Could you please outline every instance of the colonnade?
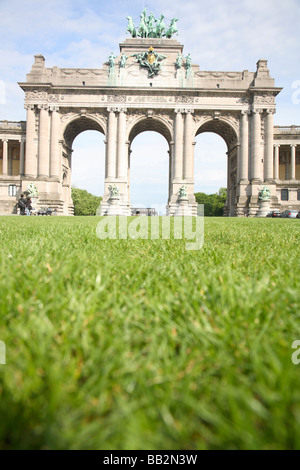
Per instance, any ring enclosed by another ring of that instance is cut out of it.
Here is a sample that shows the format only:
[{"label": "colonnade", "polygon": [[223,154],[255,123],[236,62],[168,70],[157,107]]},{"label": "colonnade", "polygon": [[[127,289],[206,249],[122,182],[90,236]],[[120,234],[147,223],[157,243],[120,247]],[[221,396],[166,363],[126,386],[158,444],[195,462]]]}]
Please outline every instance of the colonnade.
[{"label": "colonnade", "polygon": [[[239,137],[238,177],[238,181],[246,183],[249,181],[258,183],[262,181],[268,182],[273,180],[273,114],[274,110],[266,110],[256,109],[252,111],[242,111],[240,116]],[[264,144],[262,147],[262,119],[264,119]]]},{"label": "colonnade", "polygon": [[61,171],[61,162],[58,136],[59,130],[60,120],[57,106],[42,105],[37,106],[31,105],[26,105],[27,113],[26,140],[25,176],[29,179],[33,179],[37,178],[41,180],[45,180],[49,178],[59,179]]},{"label": "colonnade", "polygon": [[[285,178],[291,180],[296,180],[296,156],[297,144],[293,143],[294,144],[287,144],[290,146],[290,165],[288,165],[289,170],[288,173],[288,177]],[[274,152],[274,178],[275,180],[279,180],[279,156],[281,144],[280,144],[275,143],[274,146],[275,151]]]},{"label": "colonnade", "polygon": [[14,138],[11,136],[7,137],[5,137],[0,139],[2,141],[3,149],[3,158],[2,175],[5,176],[12,176],[10,175],[9,166],[9,142],[12,141],[18,141],[20,146],[20,172],[19,170],[20,175],[24,175],[24,170],[25,148],[25,137],[20,137]]}]

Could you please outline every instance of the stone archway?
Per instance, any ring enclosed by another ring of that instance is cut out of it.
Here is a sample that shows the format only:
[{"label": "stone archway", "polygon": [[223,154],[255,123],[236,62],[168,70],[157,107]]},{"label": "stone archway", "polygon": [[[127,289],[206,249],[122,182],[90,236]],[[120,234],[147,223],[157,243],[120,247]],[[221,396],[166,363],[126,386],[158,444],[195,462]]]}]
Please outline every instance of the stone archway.
[{"label": "stone archway", "polygon": [[72,213],[71,202],[67,200],[71,188],[62,193],[63,179],[67,189],[71,167],[69,161],[75,136],[87,129],[98,130],[105,135],[106,154],[105,163],[105,187],[102,204],[102,214],[107,213],[110,205],[111,185],[119,194],[119,213],[130,215],[129,181],[128,176],[130,146],[134,136],[145,130],[153,130],[162,134],[168,142],[170,155],[168,214],[175,215],[179,202],[178,193],[185,187],[190,212],[196,216],[197,208],[194,193],[194,139],[197,134],[203,132],[216,132],[227,142],[229,165],[228,179],[231,195],[227,215],[242,216],[246,209],[253,217],[258,209],[258,192],[267,184],[271,191],[273,205],[278,203],[273,167],[273,114],[275,110],[275,98],[281,89],[275,87],[264,59],[258,60],[256,72],[205,72],[191,62],[190,54],[183,56],[183,47],[176,39],[156,37],[133,37],[120,44],[120,53],[118,57],[111,54],[101,69],[84,69],[46,68],[44,56],[37,55],[26,82],[19,84],[25,92],[25,105],[27,110],[25,172],[22,181],[23,189],[31,182],[37,185],[40,205],[46,204],[57,208],[58,213]]},{"label": "stone archway", "polygon": [[168,148],[166,157],[168,158],[168,180],[166,183],[168,190],[168,201],[165,202],[168,204],[171,195],[172,183],[172,163],[171,154],[172,132],[172,128],[171,123],[167,120],[166,116],[161,116],[151,114],[147,116],[136,116],[132,118],[127,137],[128,147],[128,198],[130,202],[130,188],[131,180],[130,176],[131,166],[131,162],[132,146],[133,142],[136,137],[144,132],[150,131],[151,132],[155,132],[161,135],[165,140],[167,144]]},{"label": "stone archway", "polygon": [[227,197],[223,215],[234,216],[236,209],[237,187],[239,182],[238,179],[238,161],[239,157],[238,153],[239,145],[239,121],[238,116],[234,113],[223,116],[219,113],[214,113],[210,116],[198,116],[198,124],[196,128],[195,137],[206,132],[217,134],[223,139],[227,147],[227,180],[226,184],[227,192]]},{"label": "stone archway", "polygon": [[99,132],[105,136],[105,122],[99,116],[69,113],[62,116],[61,123],[62,121],[60,132],[61,158],[62,182],[63,214],[68,215],[73,213],[73,203],[71,193],[71,181],[72,161],[73,143],[76,137],[83,132],[90,130],[94,130]]}]

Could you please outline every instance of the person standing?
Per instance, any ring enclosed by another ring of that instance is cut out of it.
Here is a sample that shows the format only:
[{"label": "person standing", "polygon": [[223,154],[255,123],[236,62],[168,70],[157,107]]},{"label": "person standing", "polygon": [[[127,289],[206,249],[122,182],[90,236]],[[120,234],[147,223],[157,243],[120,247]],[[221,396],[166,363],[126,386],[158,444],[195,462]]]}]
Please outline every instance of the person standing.
[{"label": "person standing", "polygon": [[25,211],[26,209],[26,215],[29,216],[31,215],[32,206],[31,204],[32,202],[30,197],[27,197],[26,202],[26,206]]},{"label": "person standing", "polygon": [[24,200],[24,196],[22,193],[21,196],[18,202],[18,207],[20,210],[20,215],[25,215],[26,203],[25,198]]}]

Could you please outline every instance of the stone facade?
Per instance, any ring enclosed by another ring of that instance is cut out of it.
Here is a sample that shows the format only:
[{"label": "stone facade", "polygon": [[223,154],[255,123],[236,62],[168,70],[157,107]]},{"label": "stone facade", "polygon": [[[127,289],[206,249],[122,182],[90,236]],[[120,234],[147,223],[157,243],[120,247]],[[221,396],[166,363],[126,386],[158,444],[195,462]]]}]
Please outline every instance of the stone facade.
[{"label": "stone facade", "polygon": [[[82,69],[46,68],[44,56],[38,54],[25,82],[18,83],[25,93],[26,123],[0,122],[0,138],[2,142],[0,149],[0,213],[12,213],[19,194],[32,182],[37,186],[39,193],[39,206],[51,206],[60,214],[73,215],[71,191],[72,144],[77,135],[86,130],[97,130],[105,136],[106,155],[105,170],[105,189],[102,206],[102,214],[109,213],[110,203],[109,185],[116,185],[119,190],[119,212],[125,214],[131,214],[130,193],[130,158],[132,141],[140,133],[148,130],[160,132],[169,144],[169,172],[167,214],[174,215],[178,207],[178,192],[181,185],[186,185],[189,211],[196,216],[197,208],[194,195],[194,153],[195,137],[202,132],[214,132],[221,136],[227,144],[228,169],[227,174],[227,201],[224,214],[229,216],[256,215],[258,208],[258,192],[265,184],[271,189],[271,208],[300,208],[300,127],[273,127],[273,115],[276,109],[275,98],[282,88],[276,87],[267,67],[267,60],[258,60],[256,72],[215,72],[201,71],[197,65],[187,66],[182,54],[183,46],[175,39],[131,38],[120,44],[120,53],[113,63],[106,62],[101,69]],[[151,74],[151,57],[143,62],[137,58],[148,53],[159,55],[160,66]],[[182,64],[176,65],[178,55],[183,57]]]}]

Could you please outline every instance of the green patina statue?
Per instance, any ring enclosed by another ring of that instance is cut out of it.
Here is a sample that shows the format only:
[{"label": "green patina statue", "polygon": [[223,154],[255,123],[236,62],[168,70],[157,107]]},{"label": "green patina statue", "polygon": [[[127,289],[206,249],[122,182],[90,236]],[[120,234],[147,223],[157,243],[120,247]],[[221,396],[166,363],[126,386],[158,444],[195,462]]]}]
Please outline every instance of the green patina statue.
[{"label": "green patina statue", "polygon": [[115,185],[109,185],[108,188],[110,195],[110,197],[117,196],[119,196],[119,191],[118,187],[114,184]]},{"label": "green patina statue", "polygon": [[178,19],[173,17],[167,30],[164,21],[164,15],[161,15],[160,18],[156,19],[152,11],[147,18],[147,8],[145,8],[140,16],[140,23],[138,28],[135,27],[133,20],[131,16],[127,16],[128,24],[126,32],[129,32],[133,38],[139,37],[142,38],[160,38],[165,37],[169,39],[176,33],[178,33],[176,23]]},{"label": "green patina statue", "polygon": [[178,196],[179,200],[181,198],[185,198],[187,197],[187,193],[186,191],[187,187],[184,185],[182,186],[181,186],[178,192]]},{"label": "green patina statue", "polygon": [[180,69],[182,65],[182,62],[183,58],[179,52],[176,59],[175,65],[177,69]]},{"label": "green patina statue", "polygon": [[166,56],[159,54],[155,52],[153,47],[150,47],[148,51],[149,52],[143,52],[134,54],[130,57],[135,57],[141,66],[144,67],[148,68],[149,78],[153,77],[153,76],[158,74],[161,69],[161,64],[159,61],[165,60]]},{"label": "green patina statue", "polygon": [[38,191],[35,185],[33,184],[35,183],[29,183],[31,184],[27,185],[27,196],[31,198],[34,197],[38,197]]},{"label": "green patina statue", "polygon": [[128,58],[129,57],[125,55],[124,52],[123,52],[120,59],[119,66],[121,68],[125,68],[126,63]]},{"label": "green patina statue", "polygon": [[270,189],[265,186],[262,190],[259,191],[258,199],[262,201],[270,201],[271,196],[271,192]]},{"label": "green patina statue", "polygon": [[186,70],[190,70],[191,68],[192,62],[191,55],[190,53],[186,56],[185,60],[186,58]]},{"label": "green patina statue", "polygon": [[115,59],[118,57],[114,55],[112,51],[109,57],[108,56],[109,71],[113,70],[115,67]]}]

